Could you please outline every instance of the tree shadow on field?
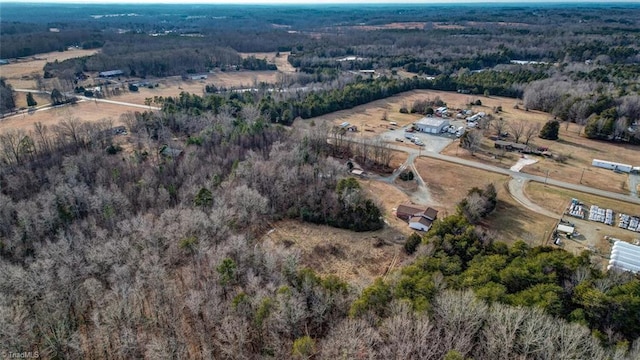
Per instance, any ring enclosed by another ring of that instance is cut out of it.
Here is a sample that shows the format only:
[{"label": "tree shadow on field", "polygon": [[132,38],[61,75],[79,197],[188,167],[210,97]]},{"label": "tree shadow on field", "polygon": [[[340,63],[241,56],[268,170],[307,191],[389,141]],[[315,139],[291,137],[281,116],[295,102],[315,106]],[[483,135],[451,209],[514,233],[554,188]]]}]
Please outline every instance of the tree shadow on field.
[{"label": "tree shadow on field", "polygon": [[529,232],[526,225],[530,223],[530,214],[527,213],[527,210],[518,205],[511,204],[502,200],[498,199],[496,208],[488,217],[483,220],[481,224],[497,232],[502,237],[504,242],[513,242],[520,239],[524,239],[525,235]]},{"label": "tree shadow on field", "polygon": [[558,143],[571,146],[573,147],[580,148],[597,152],[603,152],[602,150],[595,148],[582,144],[575,142],[565,140],[561,138],[562,139],[557,140]]}]

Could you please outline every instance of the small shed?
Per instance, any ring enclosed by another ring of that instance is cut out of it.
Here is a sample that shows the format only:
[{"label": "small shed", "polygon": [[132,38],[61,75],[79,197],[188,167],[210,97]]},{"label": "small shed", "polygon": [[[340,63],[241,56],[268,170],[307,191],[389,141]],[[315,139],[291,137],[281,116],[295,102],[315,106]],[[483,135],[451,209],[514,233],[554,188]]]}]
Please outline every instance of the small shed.
[{"label": "small shed", "polygon": [[557,227],[557,231],[563,233],[570,235],[571,235],[575,232],[575,228],[572,226],[567,225],[563,224],[559,224]]}]

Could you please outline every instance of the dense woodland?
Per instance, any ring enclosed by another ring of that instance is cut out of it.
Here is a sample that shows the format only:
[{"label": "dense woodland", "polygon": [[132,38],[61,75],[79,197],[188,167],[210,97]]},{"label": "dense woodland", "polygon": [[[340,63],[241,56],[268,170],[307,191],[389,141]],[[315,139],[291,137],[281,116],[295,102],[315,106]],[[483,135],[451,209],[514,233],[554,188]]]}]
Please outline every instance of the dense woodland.
[{"label": "dense woodland", "polygon": [[[163,111],[123,114],[128,136],[117,135],[109,121],[90,123],[71,118],[49,127],[38,124],[31,130],[0,133],[0,324],[0,350],[17,353],[37,351],[43,358],[94,358],[355,359],[640,359],[640,279],[626,273],[604,272],[591,266],[588,254],[577,256],[549,247],[531,247],[515,238],[512,247],[493,241],[493,233],[477,224],[496,207],[496,188],[471,189],[455,214],[435,222],[428,234],[408,237],[405,249],[412,257],[408,265],[362,290],[333,276],[320,276],[302,264],[300,252],[292,244],[263,241],[263,237],[280,219],[294,219],[364,232],[385,227],[380,208],[348,173],[349,158],[368,168],[388,169],[390,148],[381,142],[350,143],[338,130],[313,125],[307,134],[288,127],[296,118],[307,119],[414,89],[433,89],[520,98],[526,108],[548,111],[559,120],[583,124],[585,136],[614,141],[639,142],[640,101],[638,83],[640,9],[636,5],[436,7],[341,6],[265,7],[130,6],[63,6],[2,4],[0,57],[26,56],[73,46],[102,49],[96,56],[48,64],[41,75],[71,82],[78,72],[120,69],[133,78],[187,74],[211,70],[271,70],[274,66],[256,57],[241,58],[238,52],[290,51],[289,62],[299,71],[281,76],[278,84],[260,84],[254,92],[236,92],[210,84],[211,94],[148,99]],[[15,95],[7,82],[0,80],[0,109],[4,114],[15,107]],[[425,22],[422,29],[407,30],[363,28],[408,21]],[[370,78],[353,72],[372,68],[382,76]],[[411,109],[425,114],[432,105],[420,103]],[[534,64],[513,64],[511,60],[539,61]],[[67,98],[57,88],[52,96]]]},{"label": "dense woodland", "polygon": [[[462,213],[437,221],[419,246],[415,262],[393,276],[361,291],[334,277],[320,277],[301,266],[298,253],[290,247],[258,241],[274,220],[285,217],[328,223],[333,214],[361,217],[368,206],[355,180],[344,177],[346,165],[328,156],[325,128],[304,136],[251,118],[251,107],[239,113],[190,115],[178,114],[131,114],[126,118],[135,140],[132,151],[121,150],[119,139],[110,133],[110,124],[85,124],[72,120],[50,129],[38,125],[30,134],[3,133],[4,163],[0,177],[2,212],[0,277],[3,346],[14,351],[38,351],[46,357],[177,357],[264,358],[344,357],[440,359],[446,356],[542,359],[552,357],[603,359],[635,359],[638,355],[640,280],[624,274],[603,273],[589,266],[588,256],[575,257],[561,250],[492,243],[491,234],[469,224]],[[164,150],[178,148],[173,135],[190,136],[181,153]],[[473,190],[467,201],[472,202],[475,194],[491,194],[491,190]],[[6,151],[11,139],[18,140],[17,151]]]}]

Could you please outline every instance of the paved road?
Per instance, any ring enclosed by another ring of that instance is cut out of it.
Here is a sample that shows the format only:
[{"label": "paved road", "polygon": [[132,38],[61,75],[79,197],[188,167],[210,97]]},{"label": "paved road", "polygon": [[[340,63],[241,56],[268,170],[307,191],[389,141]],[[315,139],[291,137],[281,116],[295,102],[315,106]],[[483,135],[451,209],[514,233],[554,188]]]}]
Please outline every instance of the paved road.
[{"label": "paved road", "polygon": [[561,219],[562,215],[550,211],[532,202],[524,193],[524,187],[529,180],[512,178],[508,183],[508,187],[510,195],[519,203],[523,206],[532,211],[555,219]]},{"label": "paved road", "polygon": [[[147,110],[161,110],[161,108],[157,107],[138,104],[104,99],[94,98],[90,98],[76,95],[77,99],[78,99],[77,103],[88,101],[106,103],[130,107],[139,108]],[[38,107],[34,109],[27,109],[16,112],[1,118],[3,119],[7,119],[27,113],[31,114],[36,112],[59,108],[70,105],[71,104],[53,105],[45,105]],[[47,93],[34,90],[20,89],[16,91],[21,91],[39,93]]]},{"label": "paved road", "polygon": [[480,169],[509,176],[515,179],[521,179],[529,181],[534,181],[563,188],[591,194],[630,203],[640,204],[640,198],[613,192],[593,188],[585,186],[561,181],[541,176],[517,172],[491,165],[469,160],[432,152],[427,152],[411,148],[397,144],[389,144],[389,147],[394,150],[431,158]]},{"label": "paved road", "polygon": [[[535,175],[517,172],[491,165],[469,160],[441,154],[429,152],[421,152],[421,156],[432,158],[471,167],[506,175],[518,179],[523,179],[547,184],[572,190],[583,192],[608,198],[633,203],[640,204],[640,198],[635,198],[631,196],[603,190],[593,188],[582,185],[575,184]],[[391,149],[409,153],[418,153],[418,150],[395,144],[390,144]]]},{"label": "paved road", "polygon": [[133,107],[140,108],[148,110],[161,110],[161,108],[159,107],[150,106],[132,103],[117,101],[105,99],[95,98],[90,98],[82,96],[78,96],[79,99],[89,101],[99,102],[112,104],[125,106],[129,107]]}]

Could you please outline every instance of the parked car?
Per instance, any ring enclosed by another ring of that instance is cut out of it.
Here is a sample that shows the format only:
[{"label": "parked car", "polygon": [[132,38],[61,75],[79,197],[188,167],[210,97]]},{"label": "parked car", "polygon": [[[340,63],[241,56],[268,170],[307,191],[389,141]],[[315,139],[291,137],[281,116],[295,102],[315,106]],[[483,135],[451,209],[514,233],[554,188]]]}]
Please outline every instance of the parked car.
[{"label": "parked car", "polygon": [[400,138],[396,138],[395,141],[400,142],[404,142],[404,140]]}]

